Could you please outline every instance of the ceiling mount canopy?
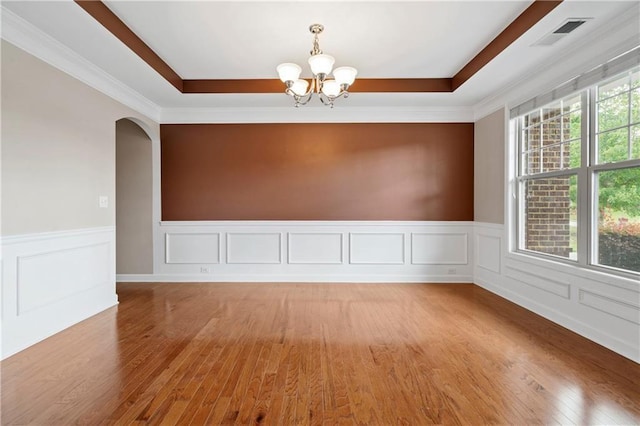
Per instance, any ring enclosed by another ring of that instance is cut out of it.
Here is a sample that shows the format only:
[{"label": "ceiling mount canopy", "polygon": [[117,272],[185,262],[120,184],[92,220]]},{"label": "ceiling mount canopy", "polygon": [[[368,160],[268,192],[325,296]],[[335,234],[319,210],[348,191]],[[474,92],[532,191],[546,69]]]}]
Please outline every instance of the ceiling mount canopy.
[{"label": "ceiling mount canopy", "polygon": [[293,63],[282,63],[277,68],[280,80],[286,84],[285,93],[293,97],[295,101],[295,106],[306,105],[316,93],[322,104],[333,107],[335,99],[342,97],[347,98],[349,94],[348,89],[354,82],[357,72],[356,68],[345,66],[333,69],[333,79],[329,78],[336,60],[331,56],[323,53],[319,46],[318,35],[322,33],[325,28],[320,24],[312,24],[308,29],[314,36],[312,49],[310,52],[311,56],[308,60],[313,76],[310,82],[299,77],[303,69],[298,65]]}]

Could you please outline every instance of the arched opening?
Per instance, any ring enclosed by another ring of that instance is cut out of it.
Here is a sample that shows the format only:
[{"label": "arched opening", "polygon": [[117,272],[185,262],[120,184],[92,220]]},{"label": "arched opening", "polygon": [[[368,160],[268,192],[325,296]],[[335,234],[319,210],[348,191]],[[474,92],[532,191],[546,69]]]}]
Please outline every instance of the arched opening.
[{"label": "arched opening", "polygon": [[125,118],[116,121],[116,274],[153,274],[153,186],[152,141],[148,134],[138,123],[131,119]]}]

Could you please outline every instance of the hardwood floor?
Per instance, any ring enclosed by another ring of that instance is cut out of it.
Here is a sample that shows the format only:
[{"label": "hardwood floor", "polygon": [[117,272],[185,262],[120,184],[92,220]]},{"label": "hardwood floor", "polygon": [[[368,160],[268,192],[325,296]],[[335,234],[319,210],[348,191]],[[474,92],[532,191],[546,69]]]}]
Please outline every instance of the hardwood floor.
[{"label": "hardwood floor", "polygon": [[473,285],[365,284],[118,284],[120,304],[2,362],[2,425],[135,424],[373,424],[640,424],[640,366],[612,352]]}]

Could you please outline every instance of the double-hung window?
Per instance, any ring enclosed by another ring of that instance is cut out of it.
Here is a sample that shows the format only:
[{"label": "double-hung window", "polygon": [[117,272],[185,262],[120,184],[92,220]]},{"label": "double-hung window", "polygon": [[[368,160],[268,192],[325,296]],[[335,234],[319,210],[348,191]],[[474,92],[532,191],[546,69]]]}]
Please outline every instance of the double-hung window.
[{"label": "double-hung window", "polygon": [[640,49],[636,49],[606,65],[588,73],[548,94],[538,97],[512,110],[511,126],[516,150],[515,196],[516,250],[538,256],[559,259],[589,267],[606,269],[613,273],[640,275],[640,66]]}]

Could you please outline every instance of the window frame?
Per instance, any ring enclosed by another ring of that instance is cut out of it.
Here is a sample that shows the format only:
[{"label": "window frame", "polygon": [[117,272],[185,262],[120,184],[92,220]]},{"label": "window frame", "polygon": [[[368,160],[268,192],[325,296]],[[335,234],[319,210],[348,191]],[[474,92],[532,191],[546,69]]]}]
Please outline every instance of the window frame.
[{"label": "window frame", "polygon": [[[552,100],[538,107],[510,118],[508,135],[512,152],[510,160],[513,179],[511,186],[512,206],[508,211],[508,216],[513,223],[510,247],[510,252],[563,263],[626,278],[640,279],[640,272],[598,264],[599,212],[598,173],[640,167],[640,158],[598,164],[598,87],[624,75],[640,71],[640,66],[635,65],[612,76],[604,78],[588,87],[566,93],[560,98]],[[527,181],[564,176],[576,176],[577,182],[576,218],[577,222],[577,259],[526,249],[526,222],[525,211],[526,196],[524,189]],[[580,167],[543,172],[523,174],[523,161],[525,152],[523,132],[524,128],[524,117],[539,109],[541,116],[544,108],[578,95],[581,101],[581,162]],[[627,129],[628,156],[631,156],[632,143],[630,131],[633,124],[631,98],[629,100],[627,125],[619,127]],[[629,86],[629,98],[635,88]]]}]

